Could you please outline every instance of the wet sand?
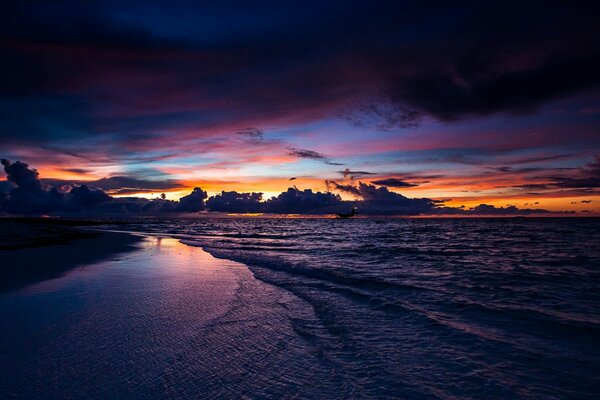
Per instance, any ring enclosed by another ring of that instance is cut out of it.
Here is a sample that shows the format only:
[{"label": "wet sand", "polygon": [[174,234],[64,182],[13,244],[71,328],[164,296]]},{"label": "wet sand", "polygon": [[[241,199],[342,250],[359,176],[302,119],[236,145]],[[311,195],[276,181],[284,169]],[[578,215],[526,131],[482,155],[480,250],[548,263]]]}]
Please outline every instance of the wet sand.
[{"label": "wet sand", "polygon": [[0,292],[17,289],[38,282],[58,277],[75,268],[111,258],[134,249],[136,243],[140,241],[140,237],[128,234],[107,232],[97,232],[80,229],[81,226],[94,225],[92,221],[79,221],[40,219],[14,219],[0,218]]},{"label": "wet sand", "polygon": [[[236,398],[317,396],[320,390],[336,388],[335,374],[320,362],[318,352],[294,330],[289,314],[309,320],[315,317],[296,298],[287,292],[257,280],[245,265],[215,258],[200,248],[185,245],[172,238],[145,237],[136,246],[136,250],[72,270],[59,277],[0,294],[0,354],[0,393],[19,398]],[[307,386],[315,376],[320,376],[319,381]]]}]

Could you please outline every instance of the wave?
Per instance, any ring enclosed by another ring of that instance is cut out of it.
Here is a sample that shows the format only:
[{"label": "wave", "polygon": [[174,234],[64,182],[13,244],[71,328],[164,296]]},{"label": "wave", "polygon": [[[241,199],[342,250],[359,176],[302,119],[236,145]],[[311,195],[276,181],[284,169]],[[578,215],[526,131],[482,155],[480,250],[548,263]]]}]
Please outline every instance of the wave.
[{"label": "wave", "polygon": [[[257,279],[285,290],[312,312],[305,314],[302,308],[290,309],[289,317],[294,330],[321,356],[357,381],[370,383],[359,385],[368,398],[368,385],[390,386],[390,382],[401,382],[397,388],[412,397],[506,397],[535,398],[556,396],[581,397],[595,384],[593,371],[600,369],[600,258],[596,243],[600,238],[600,224],[550,221],[492,221],[364,220],[342,225],[333,221],[243,220],[225,221],[195,221],[187,226],[164,224],[151,230],[172,233],[185,244],[201,247],[213,255],[246,264]],[[586,382],[588,389],[583,390],[577,381]]]}]

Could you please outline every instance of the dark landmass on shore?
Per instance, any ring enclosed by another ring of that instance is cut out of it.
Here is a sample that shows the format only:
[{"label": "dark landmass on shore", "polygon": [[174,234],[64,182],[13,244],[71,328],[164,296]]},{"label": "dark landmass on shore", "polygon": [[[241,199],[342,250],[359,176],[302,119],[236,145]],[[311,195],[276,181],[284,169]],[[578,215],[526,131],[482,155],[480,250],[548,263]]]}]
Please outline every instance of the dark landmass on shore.
[{"label": "dark landmass on shore", "polygon": [[105,225],[107,221],[70,220],[41,218],[0,218],[0,292],[17,289],[41,281],[58,277],[74,268],[104,260],[122,253],[132,250],[140,238],[126,233],[102,232],[86,230],[79,228],[86,226]]}]

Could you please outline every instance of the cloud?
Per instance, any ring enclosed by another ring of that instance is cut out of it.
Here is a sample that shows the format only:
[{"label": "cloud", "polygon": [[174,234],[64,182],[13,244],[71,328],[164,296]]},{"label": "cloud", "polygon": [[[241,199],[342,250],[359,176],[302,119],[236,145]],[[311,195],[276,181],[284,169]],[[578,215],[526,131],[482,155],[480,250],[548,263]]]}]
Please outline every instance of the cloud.
[{"label": "cloud", "polygon": [[360,190],[357,187],[353,185],[340,184],[334,181],[330,180],[326,180],[325,182],[327,189],[331,191],[335,190],[343,192],[349,193],[357,197],[359,197],[361,194]]},{"label": "cloud", "polygon": [[28,164],[18,161],[12,164],[9,160],[3,159],[0,161],[7,176],[7,180],[14,185],[4,200],[4,206],[7,211],[13,213],[25,213],[29,212],[40,213],[61,209],[65,198],[64,194],[55,188],[46,191],[38,177],[38,172],[34,169],[30,169]]},{"label": "cloud", "polygon": [[342,171],[336,171],[341,174],[342,174],[344,178],[350,177],[351,180],[354,180],[355,178],[372,175],[376,175],[377,174],[371,172],[358,170],[352,170],[348,168],[347,168]]},{"label": "cloud", "polygon": [[52,179],[42,179],[41,183],[57,187],[65,187],[75,185],[85,185],[92,188],[101,189],[112,195],[118,195],[135,194],[143,192],[166,191],[183,188],[183,184],[176,180],[168,179],[156,180],[140,179],[129,176],[115,176],[94,180],[74,180]]},{"label": "cloud", "polygon": [[543,179],[546,183],[538,184],[532,184],[524,185],[525,188],[554,189],[578,189],[595,191],[598,188],[600,188],[600,155],[597,155],[593,161],[582,167],[577,169],[573,169],[570,175],[554,176],[547,177],[541,176],[537,179]]},{"label": "cloud", "polygon": [[518,215],[541,214],[547,214],[552,212],[545,209],[521,209],[515,206],[500,207],[496,207],[492,205],[482,204],[475,207],[464,211],[464,214],[479,215]]},{"label": "cloud", "polygon": [[600,29],[597,23],[598,6],[590,2],[509,2],[497,0],[478,5],[387,1],[355,4],[280,2],[253,9],[225,4],[189,3],[166,12],[151,4],[133,5],[117,2],[85,2],[65,1],[41,6],[19,1],[6,6],[0,20],[0,33],[3,37],[1,86],[0,143],[61,144],[93,138],[106,154],[123,144],[152,147],[185,132],[195,139],[208,129],[223,128],[235,133],[235,127],[284,121],[315,121],[349,108],[357,123],[384,130],[408,127],[426,116],[449,121],[500,112],[528,112],[554,99],[597,88],[599,80],[599,54],[593,43],[600,42]]},{"label": "cloud", "polygon": [[408,128],[415,128],[419,125],[420,119],[420,113],[403,105],[392,103],[381,103],[371,102],[373,103],[361,104],[353,107],[349,107],[341,111],[340,114],[346,121],[357,127],[373,128],[379,131],[385,132]]},{"label": "cloud", "polygon": [[360,213],[374,215],[495,215],[502,216],[540,214],[548,214],[553,212],[543,209],[521,209],[515,206],[501,207],[496,207],[492,205],[482,204],[474,208],[466,209],[463,207],[449,207],[443,206],[444,201],[434,200],[426,198],[408,198],[398,193],[389,191],[386,186],[378,187],[360,182],[356,185],[345,185],[332,181],[326,181],[328,187],[333,190],[337,190],[353,194],[363,200],[355,203],[358,207]]},{"label": "cloud", "polygon": [[7,180],[15,185],[21,190],[35,193],[42,190],[42,185],[38,177],[39,175],[37,170],[29,168],[28,164],[18,161],[12,164],[9,160],[1,159],[0,163],[4,166],[4,170],[7,176]]},{"label": "cloud", "polygon": [[386,178],[388,179],[383,179],[371,181],[371,183],[378,185],[392,187],[400,188],[401,187],[413,187],[418,186],[418,184],[410,183],[398,178]]},{"label": "cloud", "polygon": [[109,201],[113,198],[101,190],[95,190],[88,188],[85,184],[80,186],[76,186],[71,189],[69,193],[68,200],[69,203],[67,207],[69,209],[88,209],[97,205],[101,203]]},{"label": "cloud", "polygon": [[196,186],[189,195],[181,197],[177,206],[176,211],[187,212],[196,212],[204,210],[205,208],[204,200],[208,197],[206,192]]},{"label": "cloud", "polygon": [[[410,106],[428,113],[442,120],[454,120],[475,115],[485,115],[500,111],[528,112],[546,101],[559,98],[598,84],[600,80],[600,54],[582,55],[557,54],[549,55],[537,65],[524,69],[498,71],[492,60],[498,63],[506,62],[498,56],[474,51],[457,58],[447,69],[457,71],[459,79],[443,69],[434,71],[425,71],[416,75],[411,79],[399,79],[391,94],[393,98]],[[474,69],[470,64],[478,65]]]},{"label": "cloud", "polygon": [[457,207],[438,207],[431,211],[431,215],[451,215],[474,216],[519,216],[541,214],[568,214],[573,212],[554,212],[544,209],[533,209],[527,208],[523,209],[515,206],[499,207],[487,204],[481,204],[473,208]]},{"label": "cloud", "polygon": [[287,152],[291,155],[301,158],[317,160],[328,160],[329,157],[328,157],[321,153],[316,152],[311,150],[303,149],[298,149],[292,148]]},{"label": "cloud", "polygon": [[402,215],[418,215],[432,212],[436,205],[433,200],[425,198],[408,198],[400,194],[389,191],[386,186],[378,187],[360,182],[356,186],[339,184],[334,181],[326,181],[328,187],[332,189],[350,193],[362,199],[362,201],[359,207],[359,212],[367,214]]},{"label": "cloud", "polygon": [[302,190],[295,188],[288,188],[288,190],[266,201],[265,208],[265,212],[275,213],[298,214],[319,214],[336,212],[337,208],[344,203],[339,195],[328,192],[314,192],[310,189]]},{"label": "cloud", "polygon": [[556,188],[586,189],[591,189],[600,188],[600,177],[574,178],[570,177],[556,176],[550,178],[551,182],[543,186],[547,188],[551,187]]},{"label": "cloud", "polygon": [[[150,200],[134,197],[115,199],[101,189],[96,189],[74,183],[63,185],[69,190],[65,190],[43,183],[38,177],[38,172],[27,164],[19,161],[12,163],[7,159],[0,160],[8,179],[12,186],[7,193],[3,192],[0,198],[0,210],[15,214],[66,213],[81,212],[92,215],[106,213],[128,214],[133,213],[146,213],[150,214],[168,212],[197,212],[205,209],[204,201],[208,194],[199,188],[195,188],[189,195],[183,197],[177,202],[169,200],[159,199]],[[113,184],[118,181],[108,179],[103,181]]]},{"label": "cloud", "polygon": [[210,197],[205,204],[210,211],[233,213],[255,213],[264,211],[264,203],[262,203],[262,193],[240,193],[233,191],[222,191],[220,194]]},{"label": "cloud", "polygon": [[89,170],[84,168],[63,168],[62,170],[66,172],[69,172],[79,174],[86,174],[92,171]]},{"label": "cloud", "polygon": [[14,184],[13,184],[8,181],[0,181],[0,193],[2,193],[9,192],[13,187],[14,189]]},{"label": "cloud", "polygon": [[[248,193],[226,192],[213,196],[205,203],[208,196],[206,192],[197,187],[188,195],[181,198],[178,202],[160,199],[150,200],[136,197],[114,198],[100,189],[92,189],[86,185],[64,185],[71,190],[64,191],[42,183],[38,178],[38,173],[26,164],[18,161],[14,163],[3,159],[2,163],[9,180],[13,185],[9,193],[2,193],[0,204],[4,210],[10,213],[52,213],[85,212],[91,214],[113,213],[118,214],[141,213],[148,214],[170,212],[196,212],[205,210],[207,205],[212,211],[235,212],[307,213],[329,213],[332,208],[343,204],[339,194],[315,192],[309,189],[303,190],[292,188],[262,203],[262,193]],[[120,186],[123,180],[99,180],[109,187]]]},{"label": "cloud", "polygon": [[[300,190],[294,187],[263,202],[262,193],[223,192],[209,198],[206,192],[197,187],[188,195],[183,197],[178,201],[132,197],[115,198],[102,190],[79,184],[64,185],[69,190],[64,190],[42,183],[36,170],[29,168],[28,164],[19,161],[12,163],[5,159],[1,160],[10,185],[9,192],[0,192],[0,210],[11,214],[74,213],[81,215],[120,215],[139,214],[152,215],[166,213],[184,212],[188,213],[206,211],[240,213],[257,212],[295,214],[333,214],[357,205],[360,214],[369,215],[525,215],[551,213],[544,209],[521,209],[515,206],[499,207],[483,204],[470,209],[443,206],[444,201],[425,198],[409,198],[391,191],[385,186],[377,186],[360,182],[354,185],[340,184],[334,181],[326,181],[328,192],[314,192],[310,189]],[[353,194],[357,197],[357,201],[345,201],[337,194],[328,190],[335,190]],[[587,170],[594,171],[595,163],[588,165]],[[588,203],[592,200],[583,200],[582,203]]]},{"label": "cloud", "polygon": [[181,183],[175,180],[143,180],[126,176],[114,176],[112,177],[104,178],[94,181],[86,182],[87,184],[107,191],[127,189],[141,191],[155,190],[158,191],[163,190],[176,189],[182,187]]},{"label": "cloud", "polygon": [[313,192],[311,189],[301,190],[294,187],[288,189],[284,192],[265,201],[262,201],[262,193],[239,193],[234,191],[228,192],[224,191],[217,195],[210,197],[206,203],[207,208],[211,211],[217,212],[238,213],[260,213],[295,214],[327,214],[341,211],[346,205],[339,195],[327,192]]},{"label": "cloud", "polygon": [[39,180],[37,170],[29,168],[28,164],[18,161],[13,163],[3,158],[1,162],[7,175],[8,181],[15,185],[3,199],[3,208],[12,213],[40,213],[61,211],[66,212],[87,209],[112,199],[109,195],[100,190],[91,189],[84,185],[74,186],[68,192],[64,192],[54,187],[48,187]]},{"label": "cloud", "polygon": [[342,165],[344,164],[333,162],[328,156],[318,152],[306,149],[290,148],[288,150],[288,154],[299,158],[306,159],[321,161],[329,165]]},{"label": "cloud", "polygon": [[246,128],[236,132],[236,134],[244,136],[246,136],[255,140],[259,140],[263,139],[264,135],[264,132],[256,128]]},{"label": "cloud", "polygon": [[265,138],[265,134],[263,131],[256,128],[246,128],[236,132],[236,134],[241,136],[245,138],[250,144],[258,145],[264,142]]},{"label": "cloud", "polygon": [[112,177],[104,178],[94,181],[85,182],[86,184],[109,192],[109,193],[118,194],[135,193],[151,191],[162,191],[181,188],[182,184],[178,181],[169,179],[163,180],[144,180],[126,176],[114,176]]}]

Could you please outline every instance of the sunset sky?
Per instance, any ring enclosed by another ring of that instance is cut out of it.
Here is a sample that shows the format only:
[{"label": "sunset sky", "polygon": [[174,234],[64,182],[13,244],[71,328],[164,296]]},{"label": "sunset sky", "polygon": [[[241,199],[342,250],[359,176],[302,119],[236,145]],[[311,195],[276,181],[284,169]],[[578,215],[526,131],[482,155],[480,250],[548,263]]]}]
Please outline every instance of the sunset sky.
[{"label": "sunset sky", "polygon": [[0,25],[1,88],[0,157],[13,161],[20,160],[37,169],[44,183],[55,186],[85,182],[114,196],[155,197],[162,193],[175,200],[199,186],[210,195],[223,191],[263,192],[267,198],[293,187],[318,191],[334,190],[348,201],[357,194],[338,187],[368,183],[411,197],[445,200],[445,206],[507,205],[596,215],[600,213],[600,29],[597,5],[568,1],[430,2],[415,1],[277,2],[145,2],[143,7],[116,1],[54,2],[14,2],[4,7]]}]

